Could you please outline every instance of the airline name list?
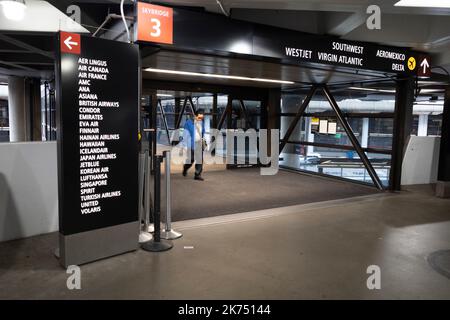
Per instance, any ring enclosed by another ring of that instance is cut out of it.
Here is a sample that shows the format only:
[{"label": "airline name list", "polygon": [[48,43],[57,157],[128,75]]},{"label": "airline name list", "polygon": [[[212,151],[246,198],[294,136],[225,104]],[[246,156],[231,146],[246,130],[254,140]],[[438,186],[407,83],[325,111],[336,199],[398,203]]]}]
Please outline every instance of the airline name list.
[{"label": "airline name list", "polygon": [[80,57],[78,59],[78,102],[79,146],[80,161],[79,164],[80,186],[80,213],[83,215],[95,213],[100,213],[102,210],[102,202],[106,199],[117,197],[121,197],[121,190],[111,190],[109,183],[110,177],[113,173],[110,165],[118,158],[117,153],[113,152],[114,148],[120,141],[120,134],[113,132],[106,132],[102,123],[115,112],[119,112],[120,104],[118,101],[105,100],[101,92],[94,92],[93,88],[96,82],[107,82],[111,76],[107,61]]}]

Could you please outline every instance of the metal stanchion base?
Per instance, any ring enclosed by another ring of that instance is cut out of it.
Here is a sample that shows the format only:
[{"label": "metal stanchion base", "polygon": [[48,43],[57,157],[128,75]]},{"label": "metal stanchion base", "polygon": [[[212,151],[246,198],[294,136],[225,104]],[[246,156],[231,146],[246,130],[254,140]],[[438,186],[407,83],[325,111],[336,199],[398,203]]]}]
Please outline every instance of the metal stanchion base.
[{"label": "metal stanchion base", "polygon": [[141,244],[152,240],[153,238],[153,237],[150,233],[142,231],[141,231],[139,235],[139,243]]},{"label": "metal stanchion base", "polygon": [[141,248],[146,251],[155,252],[167,251],[173,247],[173,244],[169,241],[160,239],[162,240],[160,242],[156,242],[153,240],[146,242],[141,245]]},{"label": "metal stanchion base", "polygon": [[182,237],[182,233],[175,231],[173,229],[171,230],[167,230],[169,231],[164,230],[162,231],[161,236],[162,239],[173,240],[177,239]]}]

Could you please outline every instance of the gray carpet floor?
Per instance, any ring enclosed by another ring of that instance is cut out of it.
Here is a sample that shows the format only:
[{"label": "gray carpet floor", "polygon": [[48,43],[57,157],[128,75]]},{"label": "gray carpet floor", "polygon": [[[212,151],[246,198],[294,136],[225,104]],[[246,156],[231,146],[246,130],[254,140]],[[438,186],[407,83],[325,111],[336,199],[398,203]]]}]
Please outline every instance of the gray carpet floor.
[{"label": "gray carpet floor", "polygon": [[[193,179],[193,167],[186,178],[180,173],[175,173],[171,175],[172,185],[172,220],[177,221],[259,210],[285,206],[340,199],[377,193],[377,189],[352,183],[280,170],[275,176],[261,176],[258,168],[246,168],[230,170],[203,172],[204,181],[197,181]],[[165,210],[165,199],[164,186],[162,182],[161,214],[164,222]]]}]

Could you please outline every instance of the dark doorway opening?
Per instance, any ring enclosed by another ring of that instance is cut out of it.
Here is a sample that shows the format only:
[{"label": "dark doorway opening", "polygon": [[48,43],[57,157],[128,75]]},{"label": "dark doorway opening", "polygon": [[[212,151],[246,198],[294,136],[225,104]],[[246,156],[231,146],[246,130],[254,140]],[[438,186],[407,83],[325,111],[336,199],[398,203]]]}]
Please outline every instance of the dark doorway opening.
[{"label": "dark doorway opening", "polygon": [[[262,176],[260,172],[261,164],[255,161],[258,155],[259,138],[254,146],[247,139],[245,144],[239,148],[237,143],[233,144],[233,149],[227,152],[227,144],[216,145],[215,156],[223,156],[224,163],[204,163],[204,181],[193,180],[193,172],[186,177],[182,176],[182,164],[173,162],[171,166],[172,198],[172,217],[174,221],[186,220],[267,209],[374,194],[378,192],[375,188],[308,174],[302,174],[283,168],[275,176]],[[206,138],[208,143],[212,143],[212,129],[219,130],[223,137],[222,141],[227,141],[226,135],[238,130],[253,130],[257,133],[262,129],[280,129],[280,102],[274,103],[281,95],[281,89],[195,85],[187,83],[181,83],[144,80],[142,107],[144,128],[152,129],[152,122],[156,127],[157,152],[172,149],[172,159],[177,157],[177,147],[182,148],[183,127],[186,119],[201,111],[205,116]],[[228,165],[224,159],[230,151],[234,162]],[[156,114],[156,121],[151,119]],[[166,209],[163,203],[162,212]]]}]

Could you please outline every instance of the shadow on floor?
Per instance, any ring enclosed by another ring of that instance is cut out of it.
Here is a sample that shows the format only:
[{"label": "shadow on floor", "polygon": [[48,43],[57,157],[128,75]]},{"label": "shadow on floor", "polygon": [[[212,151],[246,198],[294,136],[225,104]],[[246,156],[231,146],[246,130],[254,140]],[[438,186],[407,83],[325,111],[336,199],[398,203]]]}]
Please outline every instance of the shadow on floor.
[{"label": "shadow on floor", "polygon": [[[203,175],[206,181],[197,181],[193,179],[193,171],[186,178],[178,173],[172,174],[172,216],[174,221],[178,221],[192,219],[259,210],[288,206],[374,194],[379,193],[377,189],[357,184],[280,170],[275,176],[261,176],[258,168],[238,169],[208,172],[207,168]],[[165,194],[162,193],[162,214],[165,214]]]},{"label": "shadow on floor", "polygon": [[[20,222],[16,204],[14,199],[7,180],[4,174],[0,172],[0,223],[1,221],[0,230],[0,240],[9,238],[13,235],[22,234],[22,226]],[[14,250],[9,251],[4,249],[3,248],[0,254],[1,257],[0,262],[0,278],[4,269],[9,269],[15,262],[16,256],[20,250],[22,243],[18,242],[14,247]]]},{"label": "shadow on floor", "polygon": [[54,251],[58,243],[58,232],[54,232],[48,234],[35,236],[30,238],[7,241],[0,244],[0,251],[1,255],[0,264],[0,284],[2,279],[9,271],[16,272],[19,270],[24,271],[62,271],[59,262],[54,255]]}]

